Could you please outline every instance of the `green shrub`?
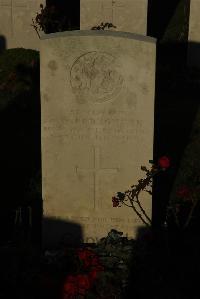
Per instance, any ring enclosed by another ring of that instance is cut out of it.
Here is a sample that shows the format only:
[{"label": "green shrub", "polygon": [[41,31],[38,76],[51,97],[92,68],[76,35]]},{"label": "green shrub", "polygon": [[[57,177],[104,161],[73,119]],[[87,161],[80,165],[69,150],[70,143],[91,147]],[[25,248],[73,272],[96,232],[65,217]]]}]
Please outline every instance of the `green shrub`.
[{"label": "green shrub", "polygon": [[4,50],[0,56],[0,112],[10,104],[16,99],[16,97],[33,89],[38,85],[39,75],[39,52],[34,50],[21,48],[12,49]]},{"label": "green shrub", "polygon": [[0,134],[1,138],[0,157],[1,171],[2,197],[1,206],[14,208],[31,200],[27,197],[27,191],[29,187],[30,180],[35,177],[40,170],[40,99],[39,52],[27,49],[18,48],[5,50],[0,56]]},{"label": "green shrub", "polygon": [[40,39],[39,31],[42,30],[46,34],[70,30],[79,30],[80,26],[77,22],[77,15],[73,10],[78,5],[77,1],[73,0],[74,4],[72,3],[68,3],[67,10],[66,9],[66,5],[62,6],[50,4],[47,3],[45,7],[41,4],[40,3],[41,12],[37,14],[36,19],[32,19],[33,23],[33,25],[32,25],[36,31]]}]

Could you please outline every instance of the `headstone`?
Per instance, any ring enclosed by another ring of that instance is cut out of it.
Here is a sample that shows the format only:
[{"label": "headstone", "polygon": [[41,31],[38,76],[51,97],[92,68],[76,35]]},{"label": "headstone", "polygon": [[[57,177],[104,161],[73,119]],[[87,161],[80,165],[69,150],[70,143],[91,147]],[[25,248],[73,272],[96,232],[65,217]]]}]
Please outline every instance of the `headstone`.
[{"label": "headstone", "polygon": [[[153,157],[154,105],[155,67],[156,48],[155,39],[134,34],[110,31],[94,31],[76,31],[48,34],[41,37],[40,51],[41,75],[42,154],[42,174],[44,213],[44,219],[49,219],[53,222],[61,219],[66,226],[65,239],[70,235],[67,229],[67,222],[71,231],[71,225],[80,225],[85,243],[95,242],[100,238],[105,236],[112,228],[122,231],[129,237],[133,237],[143,224],[131,208],[126,207],[116,208],[112,207],[112,198],[117,192],[126,190],[144,176],[141,165],[149,166],[149,162]],[[141,195],[141,200],[147,213],[151,218],[151,196],[144,191]],[[43,230],[48,232],[48,227]]]},{"label": "headstone", "polygon": [[130,32],[139,34],[146,35],[147,29],[147,20],[148,0],[80,0],[80,30],[90,30],[94,26],[100,25],[102,23],[111,23],[117,27],[116,29],[112,28],[112,30]]},{"label": "headstone", "polygon": [[45,5],[46,1],[44,0],[0,0],[0,35],[4,37],[6,42],[6,49],[15,48],[19,48],[19,47],[31,49],[39,50],[39,38],[34,28],[31,26],[32,22],[32,17],[35,22],[35,19],[37,12],[40,13],[40,4]]},{"label": "headstone", "polygon": [[188,65],[193,67],[197,67],[200,68],[200,20],[199,16],[200,6],[200,0],[190,0],[190,8],[189,27],[189,31],[188,42],[189,40],[188,47]]}]

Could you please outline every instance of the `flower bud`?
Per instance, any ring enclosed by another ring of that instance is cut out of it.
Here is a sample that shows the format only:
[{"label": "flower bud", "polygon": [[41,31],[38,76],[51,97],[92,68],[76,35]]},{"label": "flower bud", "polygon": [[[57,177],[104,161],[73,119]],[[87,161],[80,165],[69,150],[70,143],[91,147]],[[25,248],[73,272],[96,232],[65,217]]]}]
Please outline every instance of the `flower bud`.
[{"label": "flower bud", "polygon": [[164,157],[159,158],[158,163],[159,167],[164,168],[164,169],[169,168],[170,164],[170,159],[166,156],[162,156]]}]

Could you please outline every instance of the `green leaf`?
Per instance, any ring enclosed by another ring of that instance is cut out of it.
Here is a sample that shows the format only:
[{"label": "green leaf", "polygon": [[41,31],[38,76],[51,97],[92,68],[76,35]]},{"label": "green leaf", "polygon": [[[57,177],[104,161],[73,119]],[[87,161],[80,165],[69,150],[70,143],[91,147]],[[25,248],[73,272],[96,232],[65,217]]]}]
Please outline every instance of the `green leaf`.
[{"label": "green leaf", "polygon": [[141,166],[141,170],[144,171],[148,171],[146,167],[147,166]]}]

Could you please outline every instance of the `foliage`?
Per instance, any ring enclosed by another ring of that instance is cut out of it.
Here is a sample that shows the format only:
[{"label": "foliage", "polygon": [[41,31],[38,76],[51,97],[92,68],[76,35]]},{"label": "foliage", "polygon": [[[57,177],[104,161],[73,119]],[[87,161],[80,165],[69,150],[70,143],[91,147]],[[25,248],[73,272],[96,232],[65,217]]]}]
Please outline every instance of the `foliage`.
[{"label": "foliage", "polygon": [[[38,36],[40,39],[39,31],[42,30],[47,34],[50,33],[70,30],[79,29],[72,25],[71,24],[69,17],[62,15],[62,12],[55,6],[47,3],[46,7],[44,9],[43,4],[40,4],[41,12],[36,16],[35,20],[33,19],[32,18],[32,23],[34,24],[30,25],[35,29]],[[93,30],[103,30],[112,28],[116,28],[116,26],[109,22],[103,23],[103,21],[100,25],[94,26],[90,29]],[[39,24],[39,29],[38,27]]]},{"label": "foliage", "polygon": [[93,30],[105,30],[106,26],[108,29],[113,28],[118,28],[116,26],[111,23],[103,23],[103,22],[99,25],[95,26],[90,29]]},{"label": "foliage", "polygon": [[[36,18],[31,20],[33,24],[31,26],[35,29],[39,38],[40,38],[39,32],[40,30],[44,31],[45,34],[64,31],[78,29],[72,25],[69,17],[64,15],[62,11],[57,7],[55,5],[51,5],[47,3],[47,4],[44,8],[43,4],[40,4],[41,12],[37,14]],[[39,24],[39,29],[38,27]]]},{"label": "foliage", "polygon": [[[122,205],[124,205],[128,207],[131,207],[144,224],[148,226],[151,225],[151,220],[142,206],[140,201],[139,199],[139,195],[141,191],[145,191],[151,194],[152,194],[151,190],[146,189],[146,187],[150,185],[151,188],[152,186],[152,178],[156,175],[162,171],[165,171],[170,165],[170,161],[168,157],[164,156],[158,160],[158,165],[153,165],[149,171],[145,166],[141,166],[141,170],[146,172],[146,177],[147,178],[138,180],[138,184],[137,185],[133,185],[131,186],[131,190],[128,190],[123,193],[118,191],[117,196],[116,196],[112,198],[113,206],[114,207],[119,207]],[[129,204],[125,203],[128,202]]]},{"label": "foliage", "polygon": [[[182,226],[186,227],[190,225],[194,225],[198,226],[199,212],[200,192],[200,164],[199,159],[200,141],[199,137],[200,129],[200,110],[198,109],[195,119],[193,123],[193,127],[190,136],[189,141],[184,151],[181,162],[180,168],[177,175],[170,197],[170,206],[179,211],[179,215],[178,220],[176,217],[176,223],[179,227]],[[172,212],[169,208],[169,218],[172,217]]]},{"label": "foliage", "polygon": [[2,207],[9,208],[9,213],[21,204],[29,201],[26,195],[29,182],[40,169],[40,111],[39,66],[39,52],[27,49],[18,48],[16,49],[10,49],[3,51],[0,57],[0,107],[1,141],[0,158],[2,173],[1,181],[2,183],[2,198],[5,198],[1,203]]},{"label": "foliage", "polygon": [[71,248],[62,248],[56,251],[46,251],[43,257],[43,268],[49,269],[48,271],[54,273],[58,273],[59,277],[63,277],[61,280],[63,281],[61,291],[62,299],[76,299],[80,298],[91,299],[99,299],[122,298],[128,283],[131,259],[135,242],[134,240],[129,240],[125,237],[122,237],[123,233],[112,229],[105,238],[100,239],[98,243],[90,247],[89,245],[84,245],[77,249]]},{"label": "foliage", "polygon": [[181,0],[177,6],[174,16],[171,19],[164,35],[161,41],[162,42],[187,42],[188,38],[189,25],[189,21],[190,1],[188,0]]},{"label": "foliage", "polygon": [[[138,180],[138,184],[131,186],[131,190],[128,190],[123,193],[121,192],[117,192],[117,196],[112,197],[113,207],[120,207],[123,205],[132,208],[137,215],[147,227],[151,225],[151,220],[147,214],[140,201],[139,197],[140,191],[145,191],[151,194],[153,193],[145,188],[150,185],[152,188],[152,178],[159,173],[164,170],[164,171],[170,167],[170,161],[168,157],[164,156],[158,160],[158,165],[154,164],[149,171],[145,166],[141,166],[141,170],[146,171],[146,178]],[[199,203],[200,195],[199,197],[200,185],[200,178],[199,173],[196,179],[196,183],[195,187],[191,187],[190,184],[178,186],[180,187],[177,190],[176,196],[176,200],[168,204],[166,218],[169,223],[172,220],[169,218],[174,218],[175,223],[177,227],[187,228],[190,224],[193,218]],[[194,182],[194,177],[192,181]]]},{"label": "foliage", "polygon": [[39,52],[34,50],[19,48],[14,49],[9,49],[4,51],[0,56],[0,83],[1,81],[0,88],[0,111],[6,107],[10,103],[14,101],[18,96],[28,92],[32,90],[39,87]]}]

